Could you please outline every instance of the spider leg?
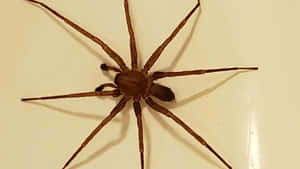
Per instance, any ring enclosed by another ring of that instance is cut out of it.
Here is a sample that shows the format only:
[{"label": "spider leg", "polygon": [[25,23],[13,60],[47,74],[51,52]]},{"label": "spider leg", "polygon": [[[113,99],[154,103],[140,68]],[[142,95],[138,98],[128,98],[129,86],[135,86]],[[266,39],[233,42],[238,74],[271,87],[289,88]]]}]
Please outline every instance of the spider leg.
[{"label": "spider leg", "polygon": [[149,97],[145,99],[146,103],[152,108],[157,111],[170,118],[173,120],[182,127],[197,140],[214,154],[223,164],[227,166],[228,169],[232,169],[231,165],[226,162],[209,144],[199,135],[186,124],[180,119],[172,113],[167,109],[154,102],[150,97]]},{"label": "spider leg", "polygon": [[95,91],[91,92],[75,93],[63,95],[48,96],[42,97],[26,98],[22,98],[21,101],[26,101],[41,100],[56,99],[69,98],[84,97],[101,96],[114,96],[118,94],[119,92],[118,90],[115,90],[111,91],[100,91],[102,92]]},{"label": "spider leg", "polygon": [[187,71],[171,72],[154,72],[152,76],[154,80],[155,79],[158,79],[168,77],[182,76],[193,75],[198,75],[207,73],[220,72],[224,71],[239,70],[258,70],[258,67],[230,67],[232,68],[228,68],[210,69],[203,69]]},{"label": "spider leg", "polygon": [[130,45],[131,57],[131,61],[132,69],[135,70],[137,69],[137,52],[135,38],[134,32],[132,26],[132,22],[130,16],[128,1],[129,0],[124,0],[124,4],[126,19],[128,30],[130,37]]},{"label": "spider leg", "polygon": [[116,105],[109,115],[95,128],[83,142],[80,146],[76,151],[69,159],[65,164],[62,169],[65,169],[78,154],[94,137],[105,125],[109,122],[124,108],[126,104],[129,99],[128,97],[123,97],[120,102]]},{"label": "spider leg", "polygon": [[148,72],[150,69],[154,64],[157,60],[163,51],[172,40],[174,39],[177,34],[184,26],[186,24],[188,20],[200,5],[200,1],[198,0],[196,5],[195,6],[188,14],[180,23],[166,40],[158,47],[147,61],[145,65],[144,66],[143,72]]},{"label": "spider leg", "polygon": [[73,22],[45,4],[45,3],[34,0],[26,0],[28,1],[36,4],[39,5],[50,12],[56,16],[61,19],[70,26],[85,36],[96,43],[101,46],[106,53],[119,65],[122,70],[128,70],[128,68],[122,58],[105,43],[102,40],[95,36],[90,33],[83,28]]},{"label": "spider leg", "polygon": [[122,71],[118,68],[113,66],[110,66],[106,64],[101,64],[100,68],[104,71],[113,71],[119,73]]},{"label": "spider leg", "polygon": [[144,151],[143,134],[143,127],[142,120],[141,107],[139,101],[134,101],[133,107],[134,107],[135,114],[137,119],[138,132],[139,140],[139,148],[141,164],[141,169],[144,169]]}]

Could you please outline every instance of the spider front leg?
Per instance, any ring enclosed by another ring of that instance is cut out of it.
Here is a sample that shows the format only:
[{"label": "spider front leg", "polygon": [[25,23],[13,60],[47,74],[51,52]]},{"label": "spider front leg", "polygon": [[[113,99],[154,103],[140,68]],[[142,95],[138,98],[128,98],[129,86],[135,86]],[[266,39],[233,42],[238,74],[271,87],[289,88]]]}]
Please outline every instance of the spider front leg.
[{"label": "spider front leg", "polygon": [[230,67],[232,68],[228,68],[210,69],[201,69],[188,71],[170,72],[154,72],[152,75],[152,76],[154,80],[163,78],[168,77],[182,76],[193,75],[199,75],[207,73],[220,72],[224,71],[241,70],[258,70],[258,67]]},{"label": "spider front leg", "polygon": [[135,37],[132,25],[132,23],[129,10],[128,0],[124,0],[124,4],[126,19],[128,30],[130,37],[130,45],[131,57],[131,61],[132,69],[135,70],[137,69],[137,53]]},{"label": "spider front leg", "polygon": [[175,115],[172,113],[167,109],[160,105],[156,103],[149,97],[147,98],[145,98],[146,103],[152,108],[157,111],[166,116],[172,119],[173,120],[182,127],[190,134],[199,142],[203,145],[217,157],[228,169],[232,169],[231,165],[224,160],[222,156],[217,153],[205,140],[192,129],[180,119]]},{"label": "spider front leg", "polygon": [[147,73],[150,69],[155,63],[160,56],[163,51],[168,45],[175,37],[184,26],[192,15],[196,10],[196,9],[200,7],[200,0],[197,0],[197,4],[195,6],[188,14],[179,24],[167,39],[158,47],[147,61],[145,65],[144,64],[143,72]]},{"label": "spider front leg", "polygon": [[137,120],[138,131],[139,143],[139,148],[141,164],[141,169],[144,169],[144,151],[143,134],[143,125],[142,121],[141,106],[139,102],[140,101],[134,101],[133,105],[135,113]]},{"label": "spider front leg", "polygon": [[61,14],[55,10],[50,7],[46,4],[45,3],[34,0],[25,0],[40,6],[57,17],[62,20],[67,24],[82,34],[86,37],[93,41],[102,47],[103,50],[119,65],[122,70],[128,70],[128,68],[122,58],[112,49],[104,42],[99,38],[88,32],[88,31],[81,27],[77,24],[73,22],[69,19],[65,17]]}]

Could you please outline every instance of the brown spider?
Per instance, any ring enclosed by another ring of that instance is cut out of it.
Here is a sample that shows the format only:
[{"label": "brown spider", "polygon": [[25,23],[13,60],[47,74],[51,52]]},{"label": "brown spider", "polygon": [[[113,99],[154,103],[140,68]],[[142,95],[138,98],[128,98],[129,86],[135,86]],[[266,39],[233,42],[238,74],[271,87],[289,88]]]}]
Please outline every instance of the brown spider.
[{"label": "brown spider", "polygon": [[[163,101],[172,101],[176,97],[170,88],[157,84],[154,81],[161,78],[178,76],[197,75],[208,73],[243,69],[248,70],[257,70],[257,67],[237,67],[214,69],[183,71],[177,72],[159,72],[149,73],[150,68],[152,67],[166,47],[183,27],[191,16],[200,6],[200,0],[198,0],[194,7],[169,36],[154,52],[148,60],[142,69],[138,68],[137,52],[134,33],[131,23],[131,19],[129,13],[129,9],[128,0],[124,0],[124,5],[127,24],[130,37],[131,69],[127,67],[122,58],[100,39],[65,17],[44,3],[33,0],[27,0],[47,10],[82,34],[102,47],[105,52],[118,64],[120,68],[103,64],[101,65],[101,69],[105,71],[112,71],[117,72],[114,81],[115,84],[111,83],[106,83],[101,85],[91,92],[79,93],[63,95],[32,98],[21,98],[22,101],[66,98],[79,97],[102,96],[115,96],[113,97],[123,96],[120,102],[116,105],[108,116],[93,130],[76,151],[63,166],[63,169],[67,167],[78,154],[94,137],[97,133],[121,111],[129,100],[133,98],[133,106],[137,120],[139,143],[139,148],[141,164],[141,169],[144,169],[144,156],[143,133],[142,116],[141,111],[140,100],[144,99],[147,104],[153,109],[166,116],[172,119],[215,155],[220,161],[230,169],[232,168],[206,141],[185,123],[170,111],[152,100],[151,95]],[[106,91],[102,90],[107,87],[114,88],[114,90]]]}]

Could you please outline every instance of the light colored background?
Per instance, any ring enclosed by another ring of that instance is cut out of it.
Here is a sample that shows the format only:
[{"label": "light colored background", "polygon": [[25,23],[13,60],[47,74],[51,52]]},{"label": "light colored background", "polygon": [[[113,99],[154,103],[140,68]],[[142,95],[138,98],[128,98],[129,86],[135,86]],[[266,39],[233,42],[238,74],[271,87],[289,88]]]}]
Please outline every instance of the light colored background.
[{"label": "light colored background", "polygon": [[[166,50],[152,70],[179,70],[236,66],[260,66],[260,71],[235,74],[234,72],[219,73],[196,77],[165,79],[160,81],[175,90],[178,104],[166,104],[169,108],[189,124],[204,137],[237,169],[294,169],[299,168],[300,117],[299,112],[299,76],[300,2],[296,0],[202,0],[202,12],[194,15],[185,28]],[[110,77],[99,70],[99,65],[104,62],[113,63],[99,47],[50,16],[42,10],[22,0],[2,1],[0,9],[1,33],[1,92],[0,101],[1,105],[0,140],[0,168],[29,169],[59,169],[88,134],[111,109],[118,102],[113,99],[88,98],[37,102],[35,104],[23,103],[18,100],[23,97],[59,94],[92,90],[101,83],[110,81]],[[213,169],[224,168],[210,153],[179,127],[172,122],[144,107],[143,111],[146,137],[146,169],[157,169],[170,168],[174,169],[193,168]],[[120,168],[139,168],[136,121],[130,104],[125,111],[96,137],[71,165],[73,169],[78,168],[92,169],[97,168],[115,169]],[[90,0],[86,1],[54,0],[43,1],[100,37],[109,44],[129,62],[128,38],[122,0]],[[196,0],[130,0],[130,7],[138,44],[139,56],[144,61],[195,4]],[[173,67],[169,67],[176,57],[178,62]]]}]

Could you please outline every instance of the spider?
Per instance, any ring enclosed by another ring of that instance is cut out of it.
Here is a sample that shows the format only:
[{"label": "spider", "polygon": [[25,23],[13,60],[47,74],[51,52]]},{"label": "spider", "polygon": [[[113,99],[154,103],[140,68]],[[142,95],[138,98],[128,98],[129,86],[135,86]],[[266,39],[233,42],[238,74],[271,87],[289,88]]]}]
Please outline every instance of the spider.
[{"label": "spider", "polygon": [[[213,69],[202,69],[186,71],[170,72],[159,72],[157,71],[152,73],[148,72],[158,59],[164,50],[185,25],[189,19],[198,8],[200,8],[200,0],[197,0],[196,4],[192,9],[178,25],[174,30],[153,53],[142,68],[138,68],[138,59],[134,32],[132,26],[129,8],[128,0],[124,0],[125,15],[130,39],[131,68],[128,67],[120,56],[104,42],[64,16],[44,3],[34,0],[26,0],[41,7],[51,13],[82,34],[102,47],[105,52],[117,63],[119,67],[111,66],[103,63],[100,67],[103,71],[112,71],[117,73],[114,79],[114,83],[105,83],[96,88],[95,91],[52,96],[28,98],[22,98],[21,101],[69,98],[80,97],[103,96],[111,96],[115,97],[122,96],[121,100],[118,103],[112,110],[109,115],[105,117],[101,123],[93,130],[72,155],[61,169],[65,169],[89,142],[93,139],[95,135],[117,115],[119,114],[129,100],[133,98],[133,106],[137,121],[139,145],[140,159],[141,169],[144,169],[144,154],[143,131],[142,114],[140,100],[142,99],[154,110],[170,118],[179,125],[212,153],[228,168],[231,169],[232,167],[227,161],[212,148],[205,139],[198,134],[190,127],[187,124],[166,108],[155,102],[151,97],[155,97],[162,101],[172,101],[175,99],[175,95],[171,89],[165,86],[155,83],[156,80],[169,77],[193,75],[199,75],[207,73],[236,70],[257,70],[259,67],[236,67]],[[106,88],[113,88],[110,90],[103,90]]]}]

